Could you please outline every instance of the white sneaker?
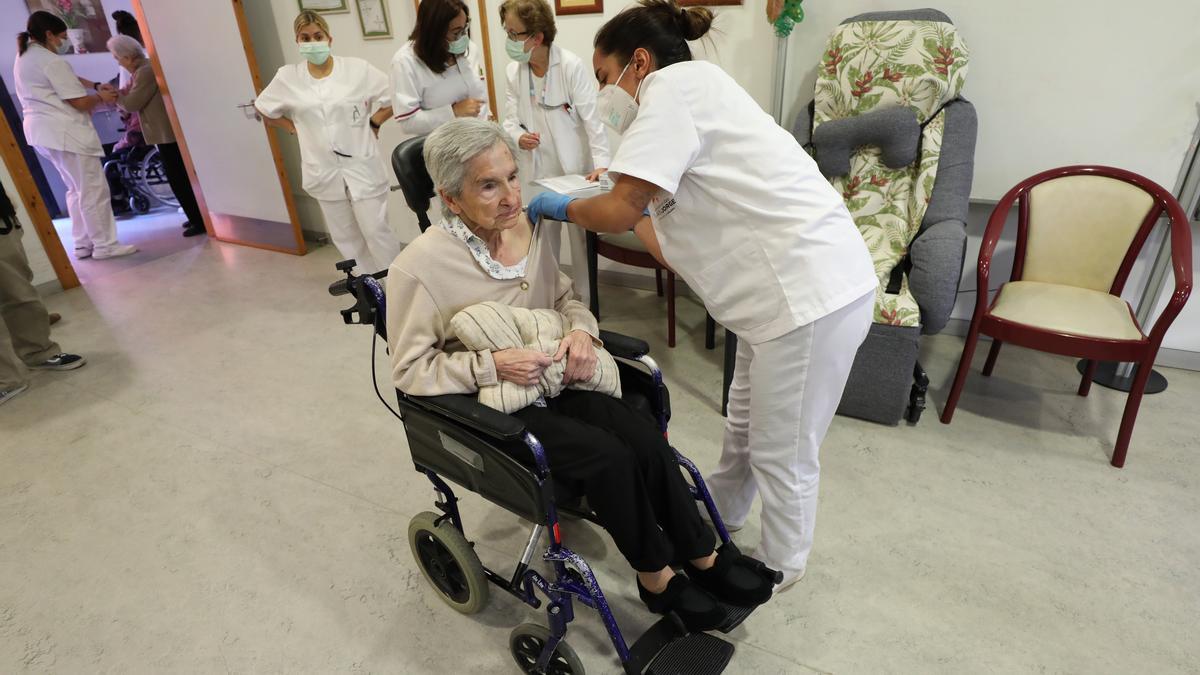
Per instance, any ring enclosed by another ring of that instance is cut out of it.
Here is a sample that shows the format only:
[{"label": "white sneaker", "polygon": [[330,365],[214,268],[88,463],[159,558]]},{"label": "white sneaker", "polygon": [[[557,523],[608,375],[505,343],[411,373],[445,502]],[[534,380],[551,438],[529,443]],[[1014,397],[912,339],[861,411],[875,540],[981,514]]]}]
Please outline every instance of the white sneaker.
[{"label": "white sneaker", "polygon": [[130,255],[138,252],[137,247],[132,245],[119,244],[108,249],[100,250],[98,249],[94,251],[92,257],[96,260],[101,260],[108,259]]},{"label": "white sneaker", "polygon": [[93,253],[93,249],[90,247],[76,247],[74,250],[74,254],[77,259],[84,259],[92,257]]},{"label": "white sneaker", "polygon": [[30,385],[26,384],[15,387],[17,388],[6,390],[0,390],[0,405],[14,398],[25,391]]},{"label": "white sneaker", "polygon": [[805,577],[806,569],[783,571],[783,581],[774,588],[774,592],[777,594],[785,591]]}]

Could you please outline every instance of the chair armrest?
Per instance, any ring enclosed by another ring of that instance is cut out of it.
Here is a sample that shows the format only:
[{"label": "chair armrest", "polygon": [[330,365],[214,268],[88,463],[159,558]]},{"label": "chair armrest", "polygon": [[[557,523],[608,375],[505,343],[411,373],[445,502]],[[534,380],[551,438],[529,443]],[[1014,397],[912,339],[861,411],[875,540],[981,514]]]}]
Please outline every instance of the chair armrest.
[{"label": "chair armrest", "polygon": [[627,336],[607,331],[601,330],[599,336],[608,352],[615,357],[633,360],[650,353],[649,345],[645,341]]},{"label": "chair armrest", "polygon": [[957,298],[965,255],[967,237],[964,223],[959,220],[945,220],[929,226],[910,245],[909,256],[912,266],[908,273],[909,287],[920,308],[923,334],[936,334],[944,328],[949,319]]},{"label": "chair armrest", "polygon": [[429,411],[443,416],[499,440],[519,440],[525,432],[525,424],[518,419],[483,405],[470,396],[457,394],[426,397],[407,397],[411,402]]}]

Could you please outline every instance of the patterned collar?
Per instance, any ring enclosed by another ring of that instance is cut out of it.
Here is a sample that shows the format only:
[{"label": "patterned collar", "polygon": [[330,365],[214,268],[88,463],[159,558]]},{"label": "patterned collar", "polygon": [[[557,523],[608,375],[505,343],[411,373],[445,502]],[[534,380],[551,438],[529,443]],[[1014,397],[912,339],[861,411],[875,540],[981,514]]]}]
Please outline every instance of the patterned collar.
[{"label": "patterned collar", "polygon": [[528,255],[513,266],[506,266],[493,259],[484,240],[472,232],[458,216],[441,221],[441,227],[456,238],[464,242],[479,265],[491,278],[499,280],[508,280],[525,277]]}]

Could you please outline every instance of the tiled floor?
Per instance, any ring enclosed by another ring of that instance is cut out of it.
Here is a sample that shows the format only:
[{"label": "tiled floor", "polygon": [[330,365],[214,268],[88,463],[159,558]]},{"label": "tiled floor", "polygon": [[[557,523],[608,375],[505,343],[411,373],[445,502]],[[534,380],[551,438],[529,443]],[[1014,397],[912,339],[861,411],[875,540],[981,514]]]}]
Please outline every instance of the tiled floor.
[{"label": "tiled floor", "polygon": [[[462,617],[443,605],[416,569],[405,538],[408,520],[431,505],[432,491],[412,469],[400,423],[380,407],[370,386],[369,329],[342,325],[337,312],[345,304],[326,295],[337,253],[326,247],[300,259],[201,240],[177,252],[105,275],[47,301],[66,318],[54,331],[64,348],[86,353],[91,363],[78,372],[38,374],[30,391],[0,408],[0,672],[237,672],[515,673],[505,645],[512,626],[545,618],[498,591],[482,614]],[[838,417],[826,442],[817,544],[806,580],[761,609],[731,636],[738,648],[729,673],[1185,673],[1200,670],[1200,425],[1196,413],[1200,375],[1171,370],[1169,392],[1146,399],[1126,470],[1111,469],[1106,460],[1124,398],[1101,388],[1080,400],[1071,361],[1006,347],[994,378],[972,377],[953,426],[939,425],[932,410],[916,428],[889,428]],[[665,349],[661,301],[649,294],[605,286],[608,328],[647,337],[671,381],[675,413],[671,441],[707,469],[719,453],[720,351],[702,350],[703,312],[689,300],[680,302],[681,344]],[[566,540],[594,564],[626,632],[632,637],[652,622],[637,601],[630,571],[601,530],[569,522]],[[469,495],[464,500],[468,529],[484,562],[508,573],[527,532],[515,518]],[[568,637],[592,674],[619,671],[598,620],[582,607]],[[961,344],[957,338],[940,336],[925,343],[933,403],[940,407]],[[736,539],[753,547],[759,531],[753,521]]]},{"label": "tiled floor", "polygon": [[117,219],[118,238],[122,243],[137,245],[139,253],[126,257],[104,260],[83,259],[77,261],[73,256],[73,241],[71,220],[67,218],[54,219],[53,223],[81,283],[86,284],[174,254],[201,244],[206,237],[182,238],[182,224],[187,218],[175,208],[160,207],[146,214],[135,216],[123,216]]}]

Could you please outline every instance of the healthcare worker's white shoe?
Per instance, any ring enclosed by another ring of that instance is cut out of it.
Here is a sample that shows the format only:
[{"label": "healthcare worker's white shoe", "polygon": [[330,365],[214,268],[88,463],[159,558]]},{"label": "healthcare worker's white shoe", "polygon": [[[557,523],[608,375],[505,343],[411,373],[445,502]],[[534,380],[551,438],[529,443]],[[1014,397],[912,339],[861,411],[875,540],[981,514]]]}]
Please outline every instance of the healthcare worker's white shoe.
[{"label": "healthcare worker's white shoe", "polygon": [[75,258],[80,260],[92,257],[93,253],[93,249],[90,247],[76,247],[74,251]]},{"label": "healthcare worker's white shoe", "polygon": [[791,587],[799,581],[805,576],[806,569],[799,570],[783,571],[783,579],[774,589],[774,593],[778,594],[786,590]]},{"label": "healthcare worker's white shoe", "polygon": [[93,259],[98,260],[108,259],[130,255],[138,252],[138,248],[132,245],[119,244],[108,249],[95,249],[92,254]]}]

